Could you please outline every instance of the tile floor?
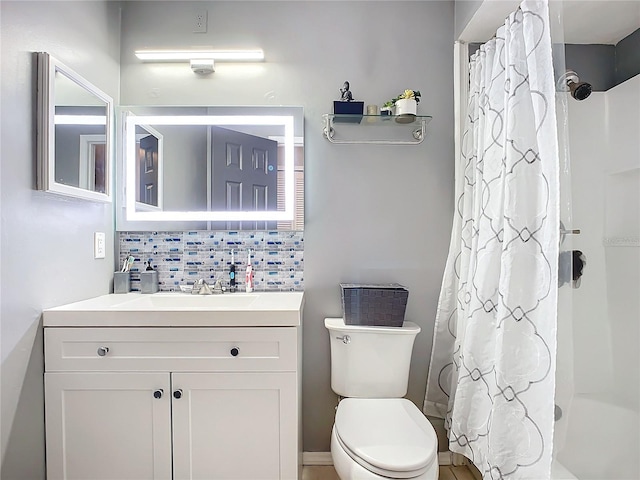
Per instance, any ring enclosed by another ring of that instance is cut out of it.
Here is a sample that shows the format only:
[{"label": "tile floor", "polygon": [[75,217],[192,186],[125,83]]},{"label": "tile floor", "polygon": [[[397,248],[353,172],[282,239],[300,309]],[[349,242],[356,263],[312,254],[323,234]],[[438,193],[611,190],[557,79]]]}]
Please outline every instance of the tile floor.
[{"label": "tile floor", "polygon": [[[302,480],[340,480],[333,466],[305,466],[303,469]],[[475,478],[467,466],[450,466],[440,466],[439,472],[439,480],[475,480]]]},{"label": "tile floor", "polygon": [[439,480],[475,480],[474,476],[470,469],[466,466],[440,466],[439,473]]}]

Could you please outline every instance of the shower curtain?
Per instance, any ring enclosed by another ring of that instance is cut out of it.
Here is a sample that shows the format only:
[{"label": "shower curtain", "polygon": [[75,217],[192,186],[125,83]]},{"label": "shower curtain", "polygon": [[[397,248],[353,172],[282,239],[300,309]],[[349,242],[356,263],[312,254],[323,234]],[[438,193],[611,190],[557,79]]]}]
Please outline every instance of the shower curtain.
[{"label": "shower curtain", "polygon": [[559,221],[559,175],[555,109],[555,92],[547,1],[525,0],[491,39],[470,60],[470,84],[460,162],[457,167],[455,212],[451,242],[437,312],[424,413],[445,418],[450,450],[467,456],[480,470],[484,479],[549,479],[552,454],[557,308]]}]

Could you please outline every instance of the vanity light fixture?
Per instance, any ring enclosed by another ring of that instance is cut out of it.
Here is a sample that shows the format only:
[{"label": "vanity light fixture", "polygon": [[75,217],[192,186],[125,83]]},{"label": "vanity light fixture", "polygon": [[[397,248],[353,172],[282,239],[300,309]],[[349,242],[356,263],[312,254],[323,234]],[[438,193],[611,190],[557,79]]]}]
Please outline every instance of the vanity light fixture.
[{"label": "vanity light fixture", "polygon": [[202,75],[213,73],[215,69],[214,59],[193,59],[190,61],[190,65],[193,72]]},{"label": "vanity light fixture", "polygon": [[255,50],[138,50],[134,53],[139,59],[145,61],[160,62],[164,61],[169,62],[209,59],[221,61],[260,61],[264,60],[264,52],[259,49]]},{"label": "vanity light fixture", "polygon": [[205,75],[215,72],[215,61],[237,62],[250,61],[264,61],[264,53],[261,49],[251,50],[197,50],[139,50],[134,53],[138,59],[148,62],[190,62],[190,66],[194,73]]},{"label": "vanity light fixture", "polygon": [[137,58],[146,62],[190,62],[192,70],[197,73],[205,74],[214,72],[214,61],[229,62],[255,62],[264,60],[264,53],[261,49],[249,50],[195,50],[138,50],[134,52]]}]

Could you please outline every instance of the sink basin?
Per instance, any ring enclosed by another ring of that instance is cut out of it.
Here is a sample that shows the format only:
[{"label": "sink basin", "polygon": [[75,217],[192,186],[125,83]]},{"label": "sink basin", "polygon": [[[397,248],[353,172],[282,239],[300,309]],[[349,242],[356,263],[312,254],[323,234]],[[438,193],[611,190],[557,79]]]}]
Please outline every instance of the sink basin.
[{"label": "sink basin", "polygon": [[249,308],[259,297],[258,295],[237,293],[229,294],[199,295],[172,293],[165,294],[161,293],[150,295],[142,295],[132,300],[116,305],[110,308],[123,309],[139,309],[143,310],[154,309],[186,310],[195,309],[201,310],[224,309],[244,309]]},{"label": "sink basin", "polygon": [[185,293],[163,292],[152,294],[132,293],[123,294],[111,294],[44,310],[43,315],[43,325],[63,327],[82,326],[104,327],[135,326],[143,327],[164,326],[168,327],[201,326],[301,326],[302,309],[304,296],[303,292],[273,292],[229,293],[209,295],[194,295]]}]

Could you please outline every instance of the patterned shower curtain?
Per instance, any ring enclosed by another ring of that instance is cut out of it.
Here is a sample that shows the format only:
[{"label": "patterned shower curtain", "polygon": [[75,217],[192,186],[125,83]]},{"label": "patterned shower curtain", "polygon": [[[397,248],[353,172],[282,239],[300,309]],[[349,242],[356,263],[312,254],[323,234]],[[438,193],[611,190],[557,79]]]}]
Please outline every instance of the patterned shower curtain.
[{"label": "patterned shower curtain", "polygon": [[559,169],[555,111],[555,91],[547,1],[525,0],[497,32],[495,38],[480,47],[470,60],[470,87],[461,159],[457,169],[455,213],[451,244],[438,305],[424,413],[445,418],[450,450],[467,456],[481,471],[484,479],[523,479],[540,480],[550,478],[554,408],[559,226]]}]

